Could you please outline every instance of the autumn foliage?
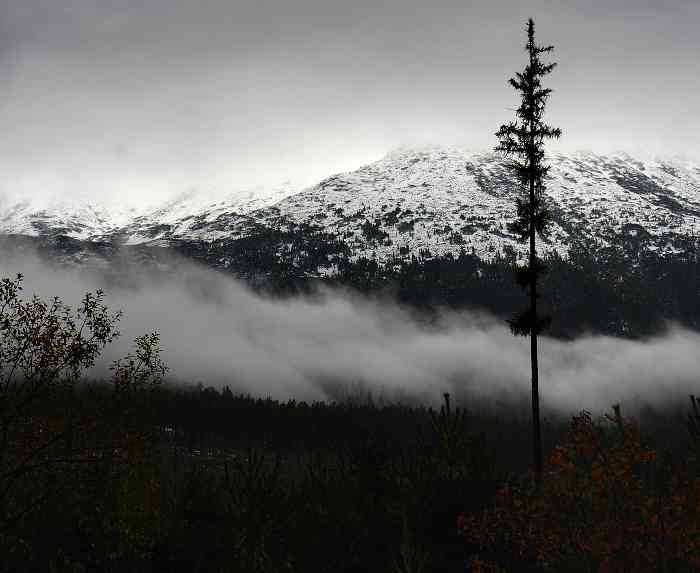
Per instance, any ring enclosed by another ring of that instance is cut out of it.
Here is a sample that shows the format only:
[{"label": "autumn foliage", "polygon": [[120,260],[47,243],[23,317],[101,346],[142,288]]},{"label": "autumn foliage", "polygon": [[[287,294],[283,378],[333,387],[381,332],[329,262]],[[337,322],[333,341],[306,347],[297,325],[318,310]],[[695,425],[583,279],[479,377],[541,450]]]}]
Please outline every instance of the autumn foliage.
[{"label": "autumn foliage", "polygon": [[500,490],[492,507],[478,515],[459,517],[459,527],[466,539],[476,549],[471,564],[471,571],[521,571],[528,567],[537,570],[551,571],[612,572],[691,571],[700,569],[700,481],[695,474],[692,462],[675,464],[669,460],[660,460],[656,451],[645,444],[638,427],[620,416],[618,408],[615,415],[596,420],[586,411],[572,419],[567,438],[546,461],[543,487],[540,493],[527,482],[506,485]]},{"label": "autumn foliage", "polygon": [[[56,298],[23,297],[23,277],[0,278],[0,552],[3,556],[0,570],[41,570],[44,558],[60,569],[72,570],[72,561],[65,556],[70,546],[67,523],[75,527],[74,541],[91,534],[104,540],[114,536],[123,543],[113,543],[109,552],[117,558],[123,546],[125,555],[139,545],[134,539],[139,523],[154,516],[149,495],[155,482],[148,478],[149,457],[157,436],[142,418],[150,394],[161,382],[167,369],[161,360],[158,333],[136,337],[134,352],[113,363],[111,383],[88,384],[86,374],[95,365],[105,347],[119,336],[117,326],[121,313],[111,311],[103,302],[103,292],[87,293],[75,309]],[[99,547],[91,547],[92,558],[99,555]]]}]

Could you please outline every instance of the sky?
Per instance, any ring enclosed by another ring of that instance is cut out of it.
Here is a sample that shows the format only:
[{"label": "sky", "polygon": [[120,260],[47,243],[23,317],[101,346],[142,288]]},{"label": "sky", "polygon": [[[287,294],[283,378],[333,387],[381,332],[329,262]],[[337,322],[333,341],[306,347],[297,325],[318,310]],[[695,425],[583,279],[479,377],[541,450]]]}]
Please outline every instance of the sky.
[{"label": "sky", "polygon": [[548,108],[548,120],[565,131],[557,150],[627,151],[634,154],[700,156],[700,117],[697,112],[700,3],[696,0],[493,0],[478,2],[459,0],[0,0],[0,196],[90,198],[133,204],[148,202],[191,190],[225,193],[249,186],[308,185],[334,173],[354,169],[401,145],[457,145],[486,150],[495,146],[494,131],[511,116],[518,99],[506,80],[524,65],[525,20],[534,17],[538,41],[556,46],[553,58],[559,63],[548,84],[555,90]]}]

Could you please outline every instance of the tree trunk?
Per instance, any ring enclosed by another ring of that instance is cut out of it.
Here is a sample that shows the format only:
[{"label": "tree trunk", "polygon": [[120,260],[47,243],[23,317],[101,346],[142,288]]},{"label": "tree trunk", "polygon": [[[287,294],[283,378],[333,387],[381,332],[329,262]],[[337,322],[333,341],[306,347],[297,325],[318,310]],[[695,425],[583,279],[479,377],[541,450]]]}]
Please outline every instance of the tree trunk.
[{"label": "tree trunk", "polygon": [[[537,259],[536,250],[536,233],[532,215],[531,217],[529,233],[530,245],[529,261],[530,269],[530,283],[531,349],[531,374],[533,445],[533,455],[536,487],[541,487],[543,468],[543,459],[541,437],[538,377],[538,336],[537,329],[538,325],[537,314],[537,280],[536,263]],[[533,175],[530,181],[530,202],[534,216],[535,194],[535,183]]]}]

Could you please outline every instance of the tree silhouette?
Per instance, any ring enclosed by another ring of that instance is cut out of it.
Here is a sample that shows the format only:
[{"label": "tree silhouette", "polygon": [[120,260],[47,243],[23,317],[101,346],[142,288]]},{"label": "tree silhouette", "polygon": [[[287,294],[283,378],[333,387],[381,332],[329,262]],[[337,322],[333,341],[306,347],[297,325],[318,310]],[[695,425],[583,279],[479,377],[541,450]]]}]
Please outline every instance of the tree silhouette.
[{"label": "tree silhouette", "polygon": [[557,63],[543,63],[540,56],[553,51],[553,46],[540,46],[535,43],[534,22],[529,18],[527,25],[528,40],[525,49],[528,55],[528,62],[523,71],[509,80],[510,85],[521,95],[521,103],[515,113],[516,119],[501,126],[496,133],[499,143],[495,150],[503,153],[512,160],[510,164],[523,188],[523,194],[517,198],[517,219],[508,226],[522,242],[529,242],[528,264],[516,267],[516,282],[528,291],[529,307],[508,321],[514,335],[530,336],[531,344],[532,397],[533,449],[535,475],[537,483],[542,483],[542,450],[539,405],[538,364],[538,334],[549,324],[549,318],[537,314],[537,286],[544,267],[536,252],[536,236],[545,237],[550,219],[545,200],[545,179],[549,169],[545,162],[544,144],[546,140],[559,138],[562,130],[550,126],[543,121],[545,106],[552,90],[542,87],[542,78],[552,71]]},{"label": "tree silhouette", "polygon": [[[18,525],[41,512],[44,506],[53,502],[74,485],[71,478],[76,469],[112,459],[115,449],[133,445],[145,424],[132,415],[140,395],[158,386],[167,370],[160,358],[159,334],[155,333],[137,337],[135,352],[113,363],[113,394],[106,407],[95,414],[84,410],[74,393],[107,346],[119,336],[117,326],[121,313],[111,311],[103,302],[104,292],[86,293],[78,307],[73,310],[57,297],[47,300],[22,297],[23,275],[12,278],[0,278],[0,554],[21,547],[17,531]],[[97,423],[113,413],[109,425]]]}]

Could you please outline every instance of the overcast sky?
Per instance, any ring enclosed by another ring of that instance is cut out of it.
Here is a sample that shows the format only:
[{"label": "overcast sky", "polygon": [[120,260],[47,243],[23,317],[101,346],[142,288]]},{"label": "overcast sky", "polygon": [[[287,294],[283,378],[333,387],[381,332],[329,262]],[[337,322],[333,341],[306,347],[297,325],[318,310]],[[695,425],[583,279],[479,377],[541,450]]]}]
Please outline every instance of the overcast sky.
[{"label": "overcast sky", "polygon": [[700,4],[697,0],[539,0],[533,1],[401,0],[0,0],[0,193],[83,195],[141,200],[194,188],[222,191],[256,183],[309,182],[378,158],[391,148],[404,144],[458,144],[487,149],[495,145],[494,130],[511,116],[518,100],[506,80],[524,64],[524,22],[532,15],[540,42],[555,44],[558,67],[550,78],[555,92],[549,106],[549,121],[565,129],[561,147],[700,156],[699,96]]}]

